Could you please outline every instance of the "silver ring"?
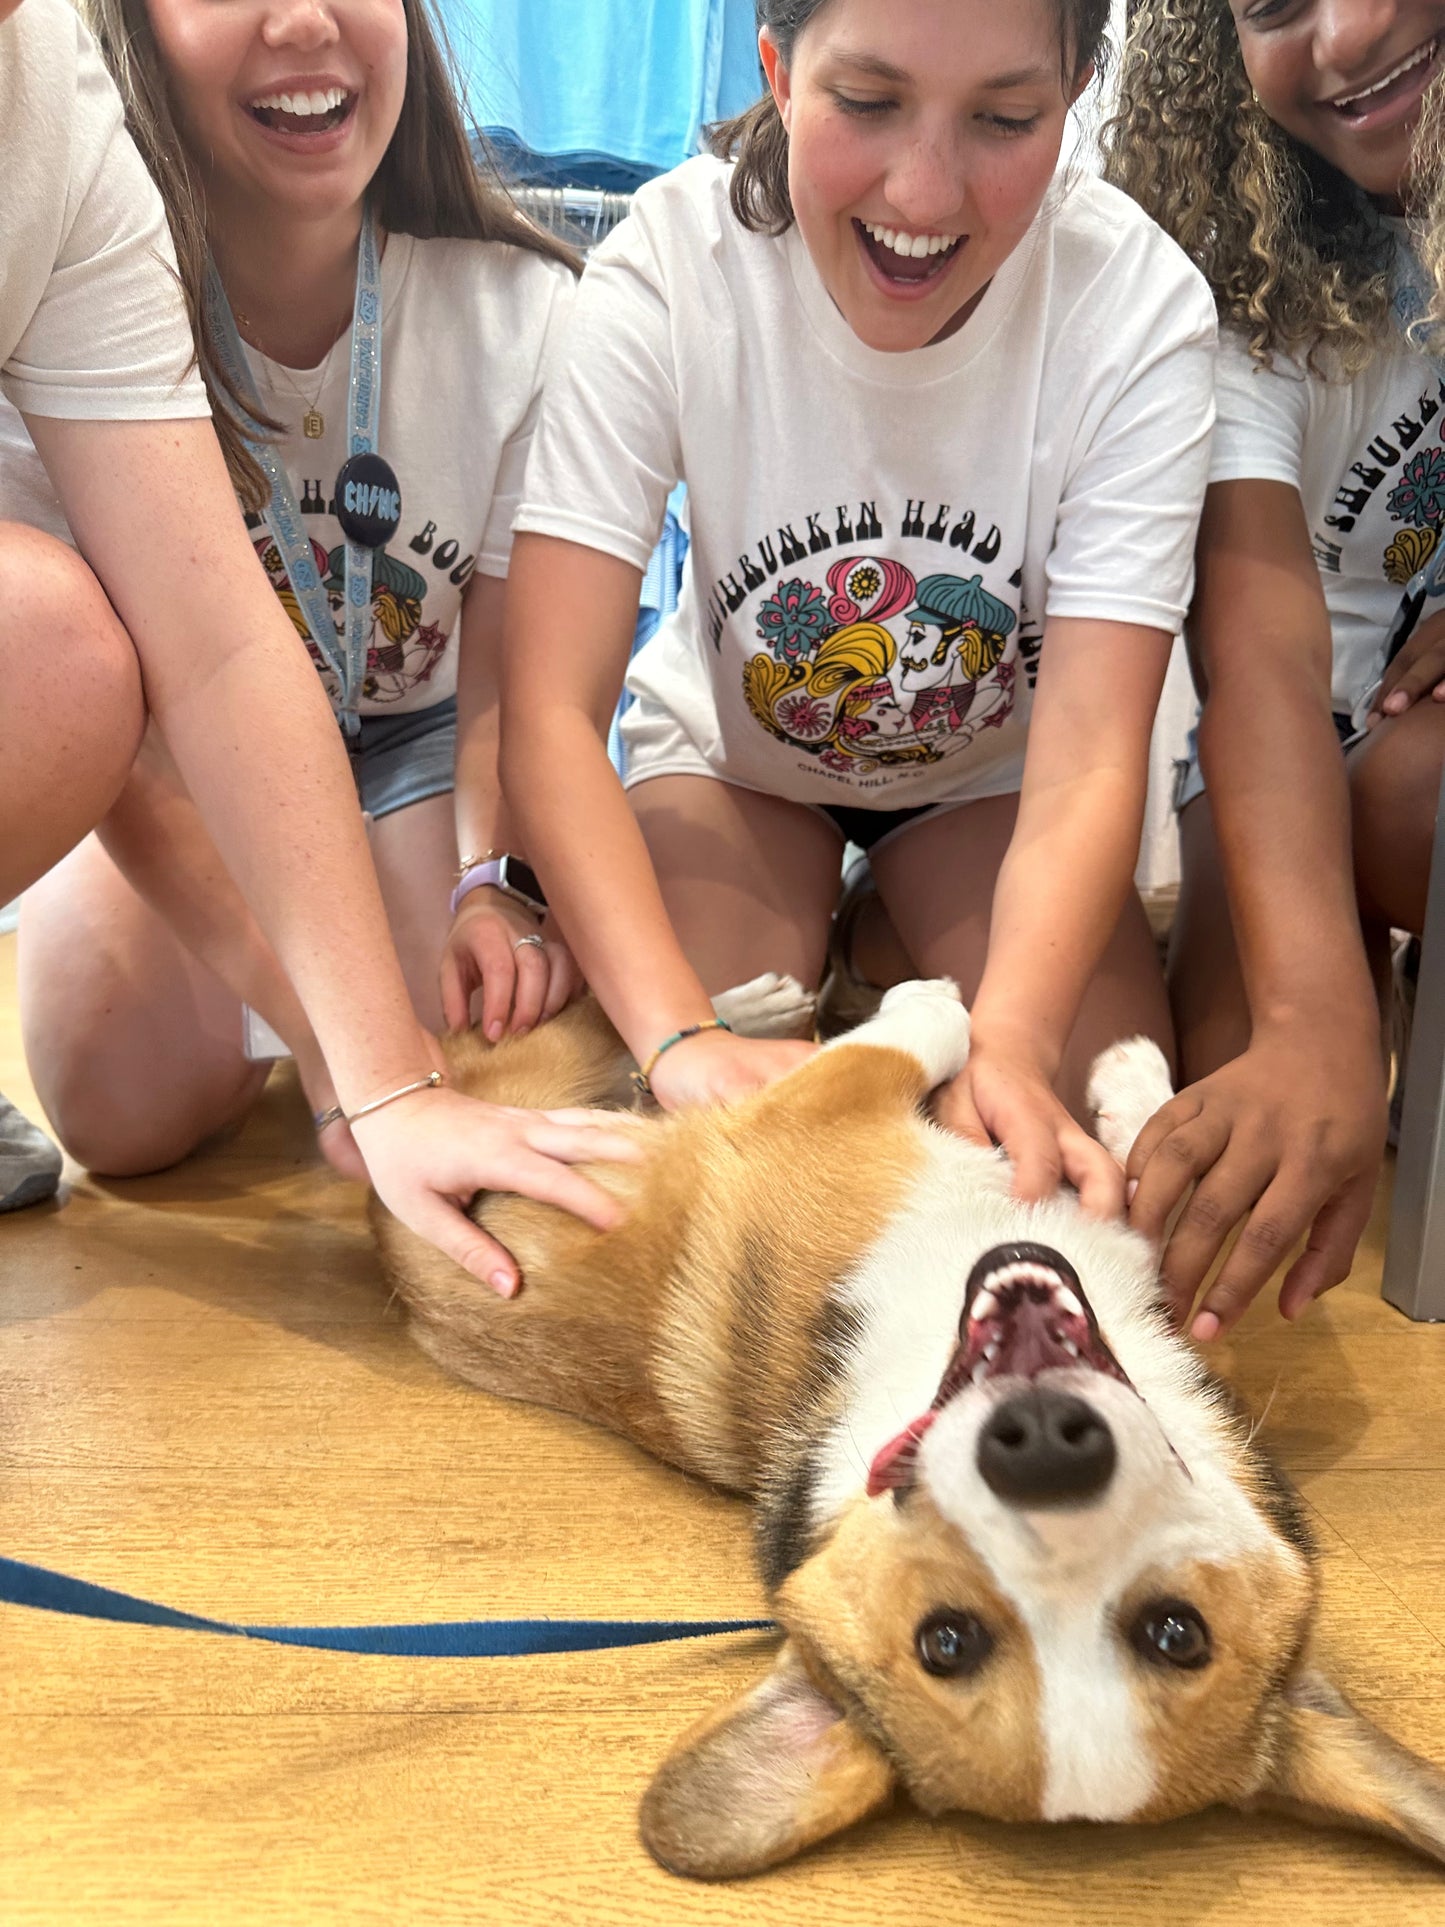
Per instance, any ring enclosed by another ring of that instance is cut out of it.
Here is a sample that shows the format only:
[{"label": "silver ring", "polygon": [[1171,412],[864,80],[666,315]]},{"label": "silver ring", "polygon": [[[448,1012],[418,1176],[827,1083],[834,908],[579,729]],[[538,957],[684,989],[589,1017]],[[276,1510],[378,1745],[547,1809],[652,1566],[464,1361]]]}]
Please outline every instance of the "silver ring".
[{"label": "silver ring", "polygon": [[514,952],[524,947],[535,947],[539,949],[545,949],[545,941],[541,935],[533,933],[524,936],[516,940],[513,946]]}]

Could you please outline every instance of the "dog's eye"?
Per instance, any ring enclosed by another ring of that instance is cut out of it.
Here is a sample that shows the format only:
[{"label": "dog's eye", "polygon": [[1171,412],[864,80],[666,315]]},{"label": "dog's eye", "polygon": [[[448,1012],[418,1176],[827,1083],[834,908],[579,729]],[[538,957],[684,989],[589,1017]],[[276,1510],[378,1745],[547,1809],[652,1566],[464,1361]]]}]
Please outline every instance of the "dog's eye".
[{"label": "dog's eye", "polygon": [[981,1669],[994,1648],[994,1636],[977,1616],[963,1609],[945,1608],[930,1615],[918,1627],[915,1636],[916,1648],[924,1670],[937,1677],[956,1677],[968,1675]]},{"label": "dog's eye", "polygon": [[1186,1670],[1197,1670],[1208,1664],[1213,1655],[1208,1627],[1195,1609],[1179,1600],[1159,1600],[1146,1605],[1137,1615],[1130,1629],[1130,1640],[1136,1651],[1151,1663]]}]

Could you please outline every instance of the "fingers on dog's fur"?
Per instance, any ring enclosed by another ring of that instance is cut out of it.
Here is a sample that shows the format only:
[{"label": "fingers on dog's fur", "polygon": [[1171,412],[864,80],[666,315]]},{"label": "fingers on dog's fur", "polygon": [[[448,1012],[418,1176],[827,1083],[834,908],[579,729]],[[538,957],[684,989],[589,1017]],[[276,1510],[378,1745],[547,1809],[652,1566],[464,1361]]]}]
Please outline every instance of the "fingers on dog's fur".
[{"label": "fingers on dog's fur", "polygon": [[450,1078],[457,1090],[494,1104],[543,1109],[630,1107],[633,1095],[629,1081],[632,1059],[595,999],[588,996],[567,1008],[549,1022],[521,1037],[505,1037],[492,1046],[476,1031],[458,1032],[444,1040]]}]

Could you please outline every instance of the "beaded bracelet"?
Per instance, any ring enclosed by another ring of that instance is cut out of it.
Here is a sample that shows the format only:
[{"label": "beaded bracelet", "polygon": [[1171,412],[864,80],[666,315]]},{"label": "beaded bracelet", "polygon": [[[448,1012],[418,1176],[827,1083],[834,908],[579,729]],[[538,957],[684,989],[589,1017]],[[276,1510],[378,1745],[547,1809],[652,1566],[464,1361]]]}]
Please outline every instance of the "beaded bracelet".
[{"label": "beaded bracelet", "polygon": [[722,1018],[716,1017],[685,1028],[668,1037],[654,1049],[643,1066],[631,1073],[631,1082],[642,1095],[652,1095],[650,1076],[660,1058],[675,1045],[697,1035],[714,1030],[720,1030],[732,1033],[732,1025]]}]

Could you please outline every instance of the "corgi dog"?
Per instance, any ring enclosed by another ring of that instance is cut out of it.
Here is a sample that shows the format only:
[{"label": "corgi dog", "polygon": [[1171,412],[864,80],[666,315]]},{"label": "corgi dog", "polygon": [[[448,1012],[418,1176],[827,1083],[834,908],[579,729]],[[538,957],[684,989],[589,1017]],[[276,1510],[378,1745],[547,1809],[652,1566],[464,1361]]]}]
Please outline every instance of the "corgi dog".
[{"label": "corgi dog", "polygon": [[[484,1389],[588,1418],[755,1504],[757,1560],[783,1640],[769,1676],[686,1733],[658,1770],[640,1810],[643,1841],[665,1867],[701,1878],[754,1874],[863,1819],[901,1790],[931,1814],[957,1809],[1005,1820],[1161,1821],[1223,1802],[1373,1829],[1445,1859],[1445,1776],[1386,1737],[1331,1686],[1312,1650],[1319,1577],[1299,1507],[1158,1302],[1156,1253],[1125,1226],[1086,1218],[1071,1193],[1029,1206],[1014,1199],[1005,1158],[943,1132],[922,1113],[925,1098],[966,1063],[970,1022],[951,983],[916,981],[887,992],[875,1017],[738,1105],[631,1121],[645,1149],[639,1164],[590,1168],[627,1210],[606,1234],[532,1200],[485,1194],[472,1213],[520,1262],[523,1291],[503,1302],[374,1205],[382,1256],[420,1345],[445,1367]],[[591,1002],[496,1048],[463,1033],[447,1044],[456,1086],[497,1103],[544,1107],[625,1103],[630,1059]],[[1120,1159],[1170,1088],[1158,1048],[1138,1039],[1102,1056],[1090,1086],[1101,1140]],[[786,980],[766,977],[719,1002],[738,1031],[811,1035],[811,1000]]]}]

